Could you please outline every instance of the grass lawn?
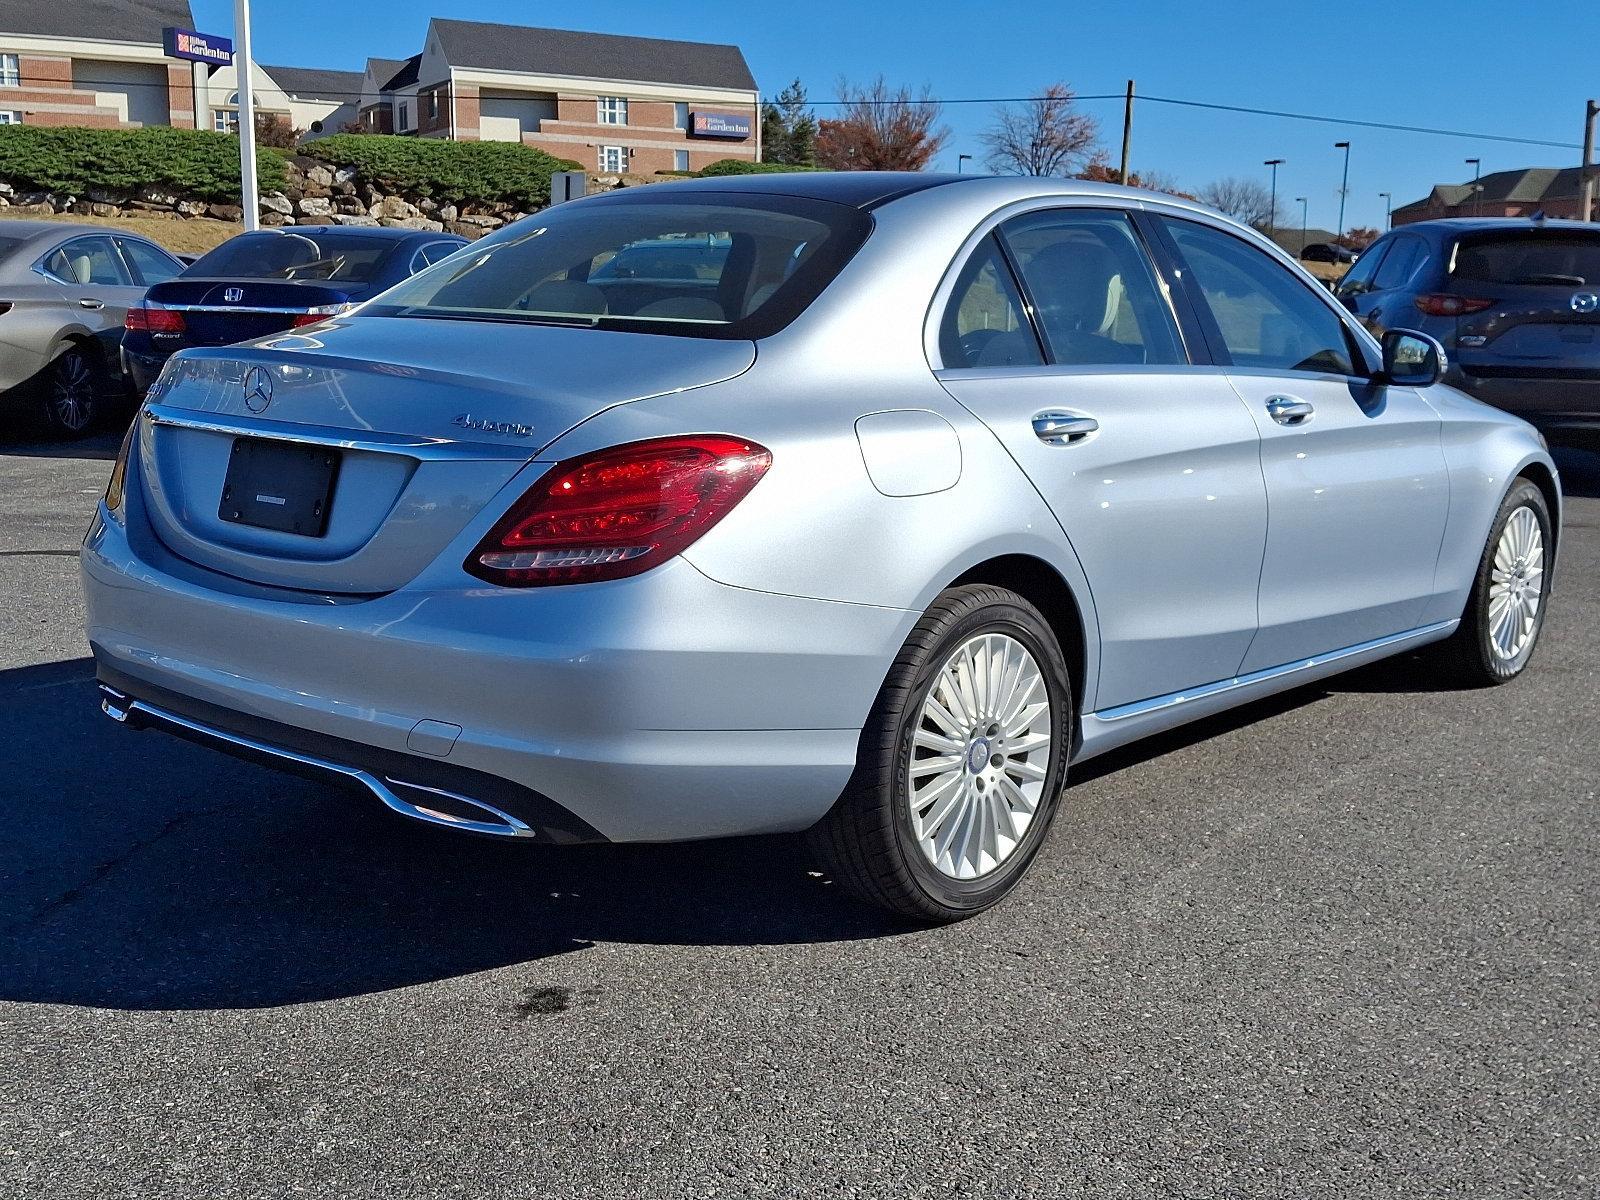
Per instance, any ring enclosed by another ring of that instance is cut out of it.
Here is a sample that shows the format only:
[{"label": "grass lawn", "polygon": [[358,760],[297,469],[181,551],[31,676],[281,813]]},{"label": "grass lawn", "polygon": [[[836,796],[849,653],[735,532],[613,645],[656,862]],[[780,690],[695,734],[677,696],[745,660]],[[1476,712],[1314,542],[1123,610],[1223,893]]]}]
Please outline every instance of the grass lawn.
[{"label": "grass lawn", "polygon": [[144,236],[175,253],[199,254],[209,250],[243,231],[243,224],[206,218],[190,218],[139,216],[105,218],[70,214],[45,215],[29,213],[10,218],[0,210],[0,232],[7,219],[32,220],[50,220],[118,229]]}]

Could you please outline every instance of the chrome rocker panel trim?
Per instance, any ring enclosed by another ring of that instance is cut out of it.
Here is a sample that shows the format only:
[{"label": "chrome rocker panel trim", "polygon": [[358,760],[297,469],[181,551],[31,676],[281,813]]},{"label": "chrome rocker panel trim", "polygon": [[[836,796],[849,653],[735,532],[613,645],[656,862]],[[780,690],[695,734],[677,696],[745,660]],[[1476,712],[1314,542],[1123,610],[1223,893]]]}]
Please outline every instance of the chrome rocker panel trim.
[{"label": "chrome rocker panel trim", "polygon": [[1074,761],[1082,761],[1126,743],[1387,657],[1406,649],[1449,638],[1459,624],[1459,618],[1435,623],[1239,676],[1086,714],[1082,720],[1081,747]]},{"label": "chrome rocker panel trim", "polygon": [[[154,728],[267,759],[277,764],[360,786],[391,810],[412,819],[461,831],[500,837],[531,838],[537,835],[529,825],[492,804],[447,790],[379,776],[361,768],[294,751],[200,722],[129,696],[101,682],[101,708],[111,719],[135,729]],[[404,799],[395,788],[475,809],[495,819],[491,821],[460,817]]]}]

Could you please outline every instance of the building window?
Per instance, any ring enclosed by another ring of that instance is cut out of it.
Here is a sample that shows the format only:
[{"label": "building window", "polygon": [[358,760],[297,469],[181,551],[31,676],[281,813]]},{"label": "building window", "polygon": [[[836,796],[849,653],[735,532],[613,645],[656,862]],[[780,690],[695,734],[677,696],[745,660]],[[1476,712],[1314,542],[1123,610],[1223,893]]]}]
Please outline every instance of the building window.
[{"label": "building window", "polygon": [[609,125],[628,125],[628,102],[625,98],[613,97],[600,97],[598,101],[598,123]]},{"label": "building window", "polygon": [[674,169],[677,171],[689,171],[689,153],[685,150],[678,150],[674,152]]},{"label": "building window", "polygon": [[433,90],[427,93],[428,115],[431,121],[437,119],[439,114],[439,90]]},{"label": "building window", "polygon": [[19,125],[23,123],[22,118],[23,116],[22,112],[14,110],[0,110],[0,125]]},{"label": "building window", "polygon": [[604,173],[619,174],[625,172],[627,164],[627,149],[620,146],[600,146],[599,151],[599,170]]},{"label": "building window", "polygon": [[15,87],[20,86],[20,71],[19,56],[15,54],[0,54],[0,86],[9,87]]},{"label": "building window", "polygon": [[401,102],[398,107],[398,129],[402,131],[410,129],[412,126],[410,115],[410,105],[406,102]]},{"label": "building window", "polygon": [[218,108],[213,111],[213,130],[222,133],[237,133],[238,127],[238,114],[236,110]]},{"label": "building window", "polygon": [[688,130],[690,126],[689,109],[689,103],[680,102],[674,104],[674,118],[675,128],[682,130]]}]

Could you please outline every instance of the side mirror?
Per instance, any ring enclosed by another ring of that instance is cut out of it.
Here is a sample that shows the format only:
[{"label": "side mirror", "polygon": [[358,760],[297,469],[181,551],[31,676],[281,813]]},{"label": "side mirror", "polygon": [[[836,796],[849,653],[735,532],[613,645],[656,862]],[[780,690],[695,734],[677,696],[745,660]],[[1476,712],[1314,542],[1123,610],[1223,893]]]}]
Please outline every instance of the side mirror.
[{"label": "side mirror", "polygon": [[1442,346],[1435,338],[1423,333],[1402,329],[1388,329],[1382,336],[1382,382],[1402,386],[1424,387],[1437,383],[1447,369],[1447,358]]}]

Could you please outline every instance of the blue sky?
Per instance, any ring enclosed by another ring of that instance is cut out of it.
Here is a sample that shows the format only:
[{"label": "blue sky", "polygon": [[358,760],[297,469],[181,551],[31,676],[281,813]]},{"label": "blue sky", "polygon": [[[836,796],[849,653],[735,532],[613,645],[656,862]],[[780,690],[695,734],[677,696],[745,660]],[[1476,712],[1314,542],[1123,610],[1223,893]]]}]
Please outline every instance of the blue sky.
[{"label": "blue sky", "polygon": [[[1153,0],[1089,3],[1000,0],[815,0],[778,4],[752,0],[617,0],[579,6],[494,0],[255,0],[255,50],[260,61],[358,69],[368,54],[401,58],[419,49],[428,18],[435,15],[739,44],[767,95],[799,75],[815,100],[832,99],[837,78],[866,79],[878,73],[949,98],[1030,95],[1061,79],[1083,94],[1120,93],[1131,76],[1141,94],[1578,143],[1586,97],[1600,94],[1600,13],[1530,0],[1321,5],[1231,0],[1218,4]],[[1224,175],[1268,176],[1262,160],[1280,157],[1279,197],[1308,196],[1310,225],[1332,227],[1337,219],[1340,155],[1333,142],[1352,140],[1347,225],[1382,223],[1384,190],[1401,203],[1421,197],[1434,182],[1471,179],[1465,157],[1482,157],[1484,170],[1577,164],[1577,149],[1525,146],[1143,104],[1135,111],[1133,169],[1159,169],[1191,189]],[[987,105],[949,105],[944,116],[953,133],[940,166],[953,170],[957,153],[983,153],[977,137],[992,114]],[[191,0],[202,31],[225,33],[233,28],[231,0]],[[1085,104],[1101,121],[1103,142],[1115,158],[1120,142],[1121,101]]]}]

